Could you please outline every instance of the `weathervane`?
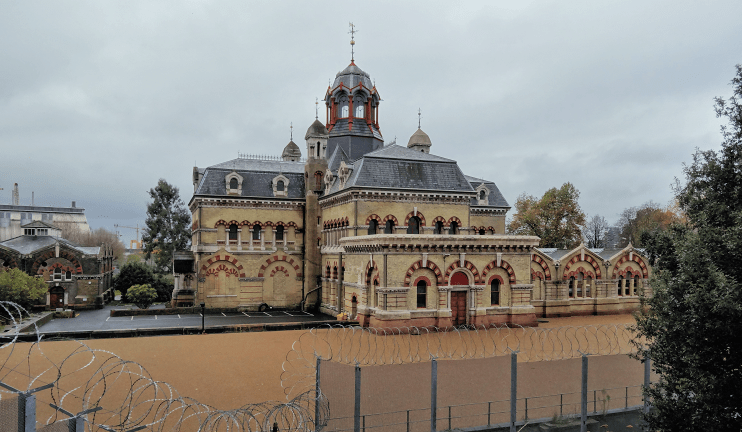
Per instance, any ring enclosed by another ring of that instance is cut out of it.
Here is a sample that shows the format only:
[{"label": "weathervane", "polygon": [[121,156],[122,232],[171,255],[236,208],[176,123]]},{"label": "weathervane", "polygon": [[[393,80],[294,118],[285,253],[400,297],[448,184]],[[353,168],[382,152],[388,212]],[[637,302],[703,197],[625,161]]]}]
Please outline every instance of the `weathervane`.
[{"label": "weathervane", "polygon": [[418,112],[418,129],[420,129],[421,125],[421,111],[419,107]]},{"label": "weathervane", "polygon": [[354,62],[354,47],[355,43],[354,39],[354,35],[357,30],[355,30],[355,25],[351,22],[349,23],[350,29],[349,33],[351,34],[351,39],[350,46],[351,44],[352,57],[351,61]]},{"label": "weathervane", "polygon": [[315,119],[318,120],[318,99],[316,96],[316,103],[315,101],[316,109],[316,114]]},{"label": "weathervane", "polygon": [[291,122],[290,127],[291,132],[289,133],[291,133],[291,137],[290,141],[293,141],[293,122]]}]

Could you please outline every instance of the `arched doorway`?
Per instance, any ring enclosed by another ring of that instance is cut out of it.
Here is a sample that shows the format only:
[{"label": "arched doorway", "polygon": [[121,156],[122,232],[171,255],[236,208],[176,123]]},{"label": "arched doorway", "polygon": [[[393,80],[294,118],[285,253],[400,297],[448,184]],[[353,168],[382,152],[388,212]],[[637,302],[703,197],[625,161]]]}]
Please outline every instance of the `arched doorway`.
[{"label": "arched doorway", "polygon": [[61,286],[56,286],[49,289],[50,301],[50,309],[63,308],[64,306],[64,290]]},{"label": "arched doorway", "polygon": [[[467,296],[468,290],[458,290],[456,291],[451,291],[451,306],[452,316],[451,318],[453,326],[467,325]],[[469,279],[465,272],[460,271],[452,274],[450,281],[450,285],[455,286],[469,286]]]}]

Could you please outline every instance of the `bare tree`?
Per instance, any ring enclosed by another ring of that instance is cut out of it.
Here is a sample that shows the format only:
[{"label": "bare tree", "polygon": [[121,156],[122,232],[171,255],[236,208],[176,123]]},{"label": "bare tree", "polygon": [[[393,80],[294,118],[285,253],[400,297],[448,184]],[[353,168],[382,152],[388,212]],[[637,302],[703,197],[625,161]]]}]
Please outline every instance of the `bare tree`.
[{"label": "bare tree", "polygon": [[600,248],[605,247],[605,239],[606,233],[609,227],[605,217],[598,215],[594,215],[588,222],[583,230],[583,234],[587,242],[587,248]]},{"label": "bare tree", "polygon": [[99,228],[88,232],[82,231],[74,225],[64,225],[61,229],[61,236],[71,242],[81,246],[89,247],[100,246],[103,244],[110,245],[113,249],[114,259],[119,260],[123,255],[125,247],[116,234],[103,228]]}]

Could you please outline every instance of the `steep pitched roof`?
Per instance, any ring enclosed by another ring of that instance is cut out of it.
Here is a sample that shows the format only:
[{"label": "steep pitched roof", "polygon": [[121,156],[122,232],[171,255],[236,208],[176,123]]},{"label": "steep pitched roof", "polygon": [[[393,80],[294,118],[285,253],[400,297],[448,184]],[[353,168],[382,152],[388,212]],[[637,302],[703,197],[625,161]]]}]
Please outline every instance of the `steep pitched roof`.
[{"label": "steep pitched roof", "polygon": [[194,195],[221,196],[228,196],[225,179],[228,174],[235,172],[243,178],[241,197],[253,197],[274,198],[272,181],[278,174],[285,176],[289,181],[287,192],[289,199],[304,198],[304,162],[247,159],[239,158],[206,168]]},{"label": "steep pitched roof", "polygon": [[[484,184],[488,188],[490,192],[488,196],[487,205],[494,207],[503,207],[510,208],[508,203],[494,182],[470,176],[464,175],[474,189],[478,188],[480,185]],[[471,199],[471,206],[479,206],[477,197]]]}]

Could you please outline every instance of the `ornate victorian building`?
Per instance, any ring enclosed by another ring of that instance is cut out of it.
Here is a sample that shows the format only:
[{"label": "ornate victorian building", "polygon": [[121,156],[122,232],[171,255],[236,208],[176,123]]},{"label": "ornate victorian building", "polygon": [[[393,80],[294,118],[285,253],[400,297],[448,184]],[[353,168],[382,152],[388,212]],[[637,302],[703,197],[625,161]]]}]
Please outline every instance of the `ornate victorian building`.
[{"label": "ornate victorian building", "polygon": [[509,205],[494,182],[465,175],[456,162],[433,154],[431,138],[418,127],[406,146],[384,145],[379,119],[380,96],[369,75],[352,62],[336,76],[325,96],[327,123],[315,120],[305,135],[307,160],[302,160],[298,146],[291,141],[284,149],[280,161],[242,157],[203,169],[193,168],[194,194],[189,204],[193,217],[193,275],[180,275],[175,297],[204,302],[209,307],[259,308],[263,304],[275,307],[315,307],[328,314],[346,313],[366,327],[512,324],[534,325],[538,316],[617,313],[635,308],[650,271],[636,250],[602,251],[581,248],[571,251],[538,249],[538,237],[505,235],[505,219]]}]

